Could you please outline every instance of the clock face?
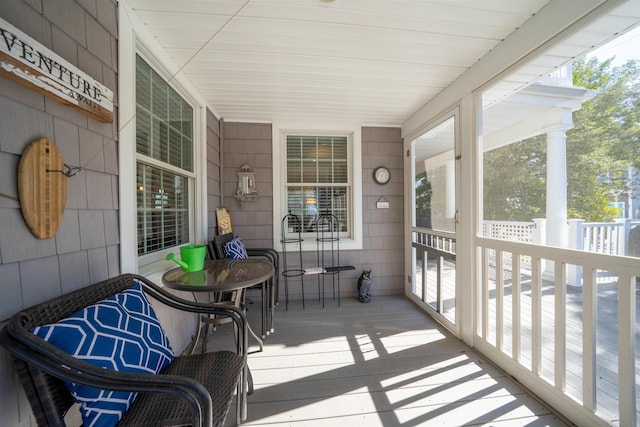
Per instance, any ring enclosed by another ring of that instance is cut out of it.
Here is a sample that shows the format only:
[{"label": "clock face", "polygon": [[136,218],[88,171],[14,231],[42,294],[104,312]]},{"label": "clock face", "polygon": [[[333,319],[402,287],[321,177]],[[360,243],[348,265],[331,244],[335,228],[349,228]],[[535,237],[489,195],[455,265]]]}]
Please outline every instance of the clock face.
[{"label": "clock face", "polygon": [[384,167],[379,167],[375,169],[374,174],[374,178],[377,183],[381,184],[385,184],[389,182],[390,178],[390,173],[388,169]]}]

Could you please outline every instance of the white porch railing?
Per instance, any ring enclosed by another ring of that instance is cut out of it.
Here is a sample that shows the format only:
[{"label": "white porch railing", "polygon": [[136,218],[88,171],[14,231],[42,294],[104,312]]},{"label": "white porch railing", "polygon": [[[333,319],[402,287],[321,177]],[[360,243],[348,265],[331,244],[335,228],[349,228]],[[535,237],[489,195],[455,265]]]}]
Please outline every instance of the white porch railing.
[{"label": "white porch railing", "polygon": [[[588,223],[581,219],[569,219],[569,249],[573,249],[602,254],[628,256],[640,256],[637,252],[630,254],[629,245],[631,229],[636,226],[640,226],[640,221],[628,219],[617,219],[612,222],[596,222]],[[527,243],[546,244],[545,230],[546,224],[546,219],[536,219],[532,222],[502,221],[483,221],[483,237]],[[583,272],[579,265],[567,265],[566,279],[568,285],[582,286]],[[521,268],[531,269],[531,259],[525,255],[521,260]],[[598,270],[596,278],[612,277],[611,273],[606,270]],[[503,262],[506,270],[511,271],[511,259],[507,257]],[[495,265],[496,260],[489,258],[490,265]]]},{"label": "white porch railing", "polygon": [[[527,243],[478,237],[476,243],[481,256],[478,260],[481,272],[480,276],[477,336],[475,346],[537,394],[558,407],[579,425],[603,425],[636,426],[639,421],[638,410],[640,399],[636,378],[640,368],[636,317],[637,293],[640,289],[636,281],[640,274],[640,262],[636,259],[563,248],[547,247]],[[568,266],[575,266],[584,272],[583,287],[568,287],[565,274]],[[597,279],[597,272],[605,270],[614,276],[602,284]],[[522,265],[525,257],[532,267]],[[547,265],[553,273],[549,277]]]},{"label": "white porch railing", "polygon": [[[581,219],[569,219],[569,249],[583,250],[589,252],[614,255],[629,255],[628,251],[629,237],[631,229],[636,226],[640,226],[640,220],[622,219],[617,219],[612,222],[586,222]],[[504,221],[483,221],[483,237],[493,238],[528,243],[545,244],[547,238],[544,234],[546,219],[536,219],[532,222]]]},{"label": "white porch railing", "polygon": [[[628,219],[617,219],[612,223],[588,223],[583,220],[577,219],[569,219],[570,241],[575,243],[569,247],[590,252],[617,255],[629,255],[629,237],[631,229],[635,226],[640,225],[640,221]],[[574,240],[571,236],[575,236]]]},{"label": "white porch railing", "polygon": [[[608,426],[640,426],[640,356],[640,343],[636,339],[636,332],[640,326],[636,319],[639,301],[637,296],[640,291],[640,262],[636,259],[596,251],[626,251],[630,231],[640,221],[620,221],[608,224],[576,222],[571,227],[580,242],[592,251],[544,246],[544,219],[534,223],[486,222],[482,232],[492,236],[476,238],[479,271],[474,346],[532,391],[562,411],[579,425]],[[413,238],[415,263],[425,267],[424,251],[448,257],[455,245],[455,240],[445,238],[441,233],[417,233]],[[413,293],[437,308],[441,307],[438,288],[432,298],[427,296],[429,290],[421,280],[413,285]],[[568,286],[568,272],[573,268],[585,273],[580,287]],[[606,281],[598,281],[599,273],[605,271],[610,275]],[[440,287],[441,268],[437,269],[437,280]]]}]

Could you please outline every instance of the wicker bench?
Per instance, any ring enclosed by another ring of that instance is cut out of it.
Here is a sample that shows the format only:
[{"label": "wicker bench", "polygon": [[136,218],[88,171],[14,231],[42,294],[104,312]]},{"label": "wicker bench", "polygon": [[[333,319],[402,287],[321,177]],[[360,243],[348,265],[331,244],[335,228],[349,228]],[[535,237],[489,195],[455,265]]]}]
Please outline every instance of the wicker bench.
[{"label": "wicker bench", "polygon": [[[247,322],[242,311],[232,306],[201,304],[179,298],[141,276],[127,274],[112,278],[26,309],[13,316],[0,334],[0,343],[11,355],[39,426],[65,426],[64,416],[74,402],[65,382],[79,384],[103,390],[138,392],[137,396],[117,425],[149,425],[160,426],[171,425],[222,426],[232,404],[234,394],[237,394],[236,414],[238,425],[246,414],[246,376]],[[158,374],[134,373],[104,369],[73,357],[31,332],[34,327],[58,322],[76,312],[128,289],[137,281],[146,295],[171,307],[183,311],[229,317],[236,324],[237,352],[223,351],[201,354],[176,356],[166,368]]]}]

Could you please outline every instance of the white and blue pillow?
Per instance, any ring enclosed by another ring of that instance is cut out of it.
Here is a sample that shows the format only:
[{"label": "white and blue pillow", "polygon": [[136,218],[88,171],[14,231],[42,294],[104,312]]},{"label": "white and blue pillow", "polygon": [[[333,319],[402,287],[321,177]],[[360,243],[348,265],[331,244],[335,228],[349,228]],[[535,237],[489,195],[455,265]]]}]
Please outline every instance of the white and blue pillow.
[{"label": "white and blue pillow", "polygon": [[235,237],[224,245],[225,254],[226,258],[235,259],[248,259],[248,254],[246,248],[243,242],[239,237]]},{"label": "white and blue pillow", "polygon": [[[139,283],[137,281],[131,288],[85,308],[54,324],[44,325],[34,328],[32,332],[73,356],[102,368],[125,372],[157,374],[170,364],[174,356],[167,337]],[[68,382],[66,384],[75,399],[80,405],[84,426],[115,426],[138,394],[131,392],[102,390]]]}]

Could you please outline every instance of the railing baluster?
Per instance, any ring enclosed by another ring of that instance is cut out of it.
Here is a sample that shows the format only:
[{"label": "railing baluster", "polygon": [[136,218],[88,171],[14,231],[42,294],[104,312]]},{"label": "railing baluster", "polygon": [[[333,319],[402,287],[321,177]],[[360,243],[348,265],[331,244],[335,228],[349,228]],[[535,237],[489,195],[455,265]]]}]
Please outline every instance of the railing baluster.
[{"label": "railing baluster", "polygon": [[583,317],[583,404],[589,411],[595,411],[596,407],[596,324],[597,313],[596,284],[596,269],[591,266],[585,265],[583,273],[583,305],[582,309]]},{"label": "railing baluster", "polygon": [[443,313],[442,289],[443,273],[443,257],[439,255],[436,258],[437,269],[436,298],[436,305],[438,313]]},{"label": "railing baluster", "polygon": [[503,339],[504,329],[503,325],[504,315],[504,281],[503,260],[504,252],[496,249],[496,284],[495,288],[496,298],[496,347],[501,351],[503,351]]},{"label": "railing baluster", "polygon": [[635,379],[636,377],[635,367],[636,351],[635,333],[636,305],[636,278],[628,275],[620,275],[619,282],[618,315],[619,332],[618,340],[619,344],[618,353],[619,385],[619,400],[620,426],[637,426],[636,389]]},{"label": "railing baluster", "polygon": [[586,251],[593,251],[592,234],[593,236],[593,227],[585,227],[584,230],[584,243],[583,247],[584,247]]},{"label": "railing baluster", "polygon": [[428,251],[424,250],[421,250],[423,272],[422,277],[422,301],[426,303],[428,302],[427,292],[428,282]]},{"label": "railing baluster", "polygon": [[564,392],[566,389],[566,289],[566,264],[556,260],[554,267],[555,276],[554,281],[554,294],[555,314],[554,337],[554,366],[555,370],[554,377],[554,381],[555,387]]},{"label": "railing baluster", "polygon": [[484,248],[482,251],[482,267],[481,306],[482,328],[482,338],[486,341],[488,341],[489,324],[488,307],[488,299],[489,265],[489,248]]},{"label": "railing baluster", "polygon": [[[619,230],[610,224],[592,223],[584,226],[585,250],[566,249],[479,238],[478,251],[481,268],[478,322],[476,328],[477,338],[526,368],[525,379],[537,376],[536,382],[553,396],[561,392],[568,401],[578,399],[583,409],[574,414],[579,420],[583,416],[595,419],[599,417],[617,424],[634,426],[640,424],[640,415],[638,411],[637,360],[640,356],[636,350],[638,287],[636,276],[640,277],[638,260],[615,256]],[[583,280],[570,288],[567,283],[567,273],[572,266],[584,272]],[[529,319],[525,297],[522,293],[523,281],[528,278],[531,273],[531,313]],[[553,331],[549,331],[550,321],[543,326],[543,303],[553,304]],[[618,319],[599,326],[599,316],[613,309]],[[509,307],[505,288],[509,271],[512,275],[512,299]],[[543,363],[548,363],[547,357],[552,357],[554,362],[551,383],[545,369],[543,378]],[[617,357],[617,370],[611,378],[603,371],[613,364],[606,357]],[[506,323],[509,308],[512,310],[512,338],[504,335],[510,325]],[[554,277],[550,279],[542,274],[547,265],[553,266]],[[545,291],[553,288],[553,295],[542,297],[543,283]],[[616,392],[609,392],[610,380],[617,388]],[[512,339],[512,352],[508,355],[509,343],[506,339]],[[531,342],[525,341],[530,324]],[[617,286],[612,280],[617,274]]]},{"label": "railing baluster", "polygon": [[606,228],[601,225],[596,228],[597,232],[597,251],[600,253],[606,253],[605,250],[605,232]]},{"label": "railing baluster", "polygon": [[521,277],[520,254],[514,252],[512,255],[512,333],[512,357],[519,362],[521,361]]},{"label": "railing baluster", "polygon": [[542,323],[541,292],[542,286],[541,259],[535,256],[532,260],[531,306],[532,314],[531,338],[532,344],[532,369],[533,373],[539,376],[541,375],[542,359]]}]

